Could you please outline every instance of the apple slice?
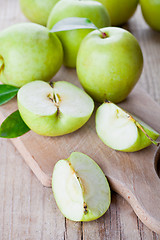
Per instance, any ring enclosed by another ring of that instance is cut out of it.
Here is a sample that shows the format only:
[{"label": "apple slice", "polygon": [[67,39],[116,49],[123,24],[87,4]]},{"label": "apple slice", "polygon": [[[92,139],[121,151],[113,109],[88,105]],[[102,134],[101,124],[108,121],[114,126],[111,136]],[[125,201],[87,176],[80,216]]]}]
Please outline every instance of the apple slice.
[{"label": "apple slice", "polygon": [[72,132],[78,129],[87,122],[91,115],[93,111],[94,107],[94,102],[84,91],[70,83],[69,82],[61,81],[53,83],[50,86],[48,83],[41,81],[34,81],[23,86],[18,92],[18,107],[22,118],[29,128],[35,132],[41,135],[50,136],[57,136],[67,134]]},{"label": "apple slice", "polygon": [[140,150],[148,146],[152,143],[153,143],[157,145],[159,144],[154,141],[159,137],[159,133],[158,133],[149,126],[140,120],[136,117],[133,118],[131,115],[116,105],[110,102],[104,102],[98,109],[96,113],[96,130],[98,135],[103,142],[108,146],[116,150],[128,152],[132,152]]},{"label": "apple slice", "polygon": [[109,185],[107,180],[104,174],[100,168],[91,158],[84,154],[79,152],[73,152],[68,159],[64,160],[59,160],[56,164],[53,171],[52,182],[52,187],[54,196],[57,204],[60,210],[65,217],[71,220],[76,221],[89,221],[94,220],[102,216],[106,212],[109,207],[111,199],[111,194]]}]

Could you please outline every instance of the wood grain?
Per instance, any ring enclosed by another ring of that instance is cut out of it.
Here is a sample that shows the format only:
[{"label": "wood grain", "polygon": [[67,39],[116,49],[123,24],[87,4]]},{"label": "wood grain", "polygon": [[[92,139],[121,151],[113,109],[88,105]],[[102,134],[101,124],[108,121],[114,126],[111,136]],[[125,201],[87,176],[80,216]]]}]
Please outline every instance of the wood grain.
[{"label": "wood grain", "polygon": [[[82,128],[75,132],[61,137],[53,137],[55,138],[39,136],[31,131],[19,138],[11,140],[29,166],[44,186],[51,187],[51,177],[54,165],[60,159],[65,159],[74,151],[79,151],[88,155],[98,163],[108,178],[112,188],[129,202],[139,218],[151,229],[160,234],[160,190],[159,179],[155,171],[155,162],[154,158],[156,151],[156,147],[152,146],[136,153],[123,153],[117,152],[104,145],[100,139],[97,136],[95,129],[95,118],[94,113],[90,120]],[[139,117],[160,133],[160,108],[158,104],[152,100],[147,93],[143,91],[137,86],[130,95],[124,102],[120,104],[124,108]],[[0,122],[3,118],[1,116],[7,117],[11,112],[17,108],[16,99],[4,105],[0,109]],[[63,78],[65,77],[72,82],[78,83],[75,71],[62,68],[58,74],[59,78]],[[157,159],[159,159],[159,154],[160,150],[158,150]],[[146,102],[150,103],[146,109]]]},{"label": "wood grain", "polygon": [[[0,221],[2,229],[0,232],[0,239],[84,239],[160,239],[157,235],[149,230],[137,219],[132,210],[124,200],[115,194],[113,194],[111,206],[109,210],[100,220],[90,223],[83,224],[77,223],[73,223],[63,218],[56,206],[50,189],[43,188],[29,170],[16,150],[7,140],[0,140],[1,150],[1,158],[0,179],[1,183],[0,192],[0,196],[2,196],[2,204],[0,208]],[[139,11],[131,21],[130,24],[125,26],[125,27],[130,29],[137,37],[141,44],[143,51],[146,56],[145,71],[142,76],[140,86],[146,89],[159,103],[159,88],[160,88],[157,77],[160,72],[158,66],[159,58],[158,45],[160,38],[159,34],[152,32],[143,22]],[[0,19],[2,24],[0,26],[2,29],[12,24],[25,19],[20,12],[18,4],[18,1],[7,0],[1,4],[1,10]]]}]

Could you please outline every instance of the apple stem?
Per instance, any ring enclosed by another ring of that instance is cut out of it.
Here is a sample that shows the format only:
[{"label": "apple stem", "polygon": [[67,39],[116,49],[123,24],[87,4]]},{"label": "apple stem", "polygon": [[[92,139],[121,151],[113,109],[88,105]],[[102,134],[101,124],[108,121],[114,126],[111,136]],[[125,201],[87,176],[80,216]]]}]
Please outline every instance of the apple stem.
[{"label": "apple stem", "polygon": [[110,101],[106,99],[104,102],[107,103],[112,103]]},{"label": "apple stem", "polygon": [[54,82],[50,81],[49,84],[53,89],[54,87]]},{"label": "apple stem", "polygon": [[102,39],[103,38],[107,38],[108,37],[106,33],[101,31],[102,30],[98,29],[101,34]]}]

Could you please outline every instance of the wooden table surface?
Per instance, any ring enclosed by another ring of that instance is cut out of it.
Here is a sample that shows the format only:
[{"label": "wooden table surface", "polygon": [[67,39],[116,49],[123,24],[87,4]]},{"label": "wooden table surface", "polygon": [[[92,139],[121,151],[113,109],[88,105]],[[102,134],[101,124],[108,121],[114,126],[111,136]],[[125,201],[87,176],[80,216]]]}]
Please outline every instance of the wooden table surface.
[{"label": "wooden table surface", "polygon": [[[48,240],[79,240],[105,240],[127,240],[159,240],[160,236],[149,230],[137,217],[127,202],[114,192],[112,192],[112,202],[110,207],[106,214],[98,220],[87,223],[82,223],[72,222],[64,218],[56,206],[51,189],[43,187],[25,163],[23,159],[9,140],[4,139],[0,139],[0,196],[1,200],[0,209],[0,240]],[[141,14],[140,7],[129,22],[124,27],[132,32],[136,37],[140,43],[144,56],[144,70],[141,78],[139,84],[144,89],[160,104],[160,34],[151,30],[145,23]],[[18,0],[0,0],[0,31],[11,25],[21,22],[27,22],[26,18],[21,13]],[[146,102],[146,106],[150,103]]]}]

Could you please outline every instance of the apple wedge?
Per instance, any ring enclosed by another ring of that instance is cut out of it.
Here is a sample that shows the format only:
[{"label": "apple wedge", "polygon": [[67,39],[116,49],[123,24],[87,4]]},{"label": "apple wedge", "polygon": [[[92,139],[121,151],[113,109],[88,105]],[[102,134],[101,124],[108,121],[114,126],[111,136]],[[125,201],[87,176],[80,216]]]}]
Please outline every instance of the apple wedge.
[{"label": "apple wedge", "polygon": [[52,188],[55,199],[58,206],[63,215],[67,218],[74,221],[89,221],[94,220],[102,216],[106,212],[110,205],[111,198],[111,194],[109,185],[107,180],[104,174],[100,168],[91,158],[84,154],[79,152],[73,152],[68,159],[64,160],[59,160],[56,164],[53,171],[52,182]]},{"label": "apple wedge", "polygon": [[41,135],[50,136],[57,136],[67,134],[72,132],[78,129],[86,123],[90,117],[93,111],[94,107],[94,102],[84,91],[70,83],[69,82],[61,81],[50,84],[42,81],[34,81],[23,86],[18,92],[18,106],[20,114],[22,118],[28,127],[35,132]]},{"label": "apple wedge", "polygon": [[98,135],[103,142],[108,146],[113,149],[126,152],[132,152],[140,150],[152,144],[153,143],[157,145],[159,144],[154,141],[159,137],[159,133],[143,122],[136,117],[133,117],[128,113],[116,105],[110,102],[104,102],[98,109],[96,113],[96,130]]}]

